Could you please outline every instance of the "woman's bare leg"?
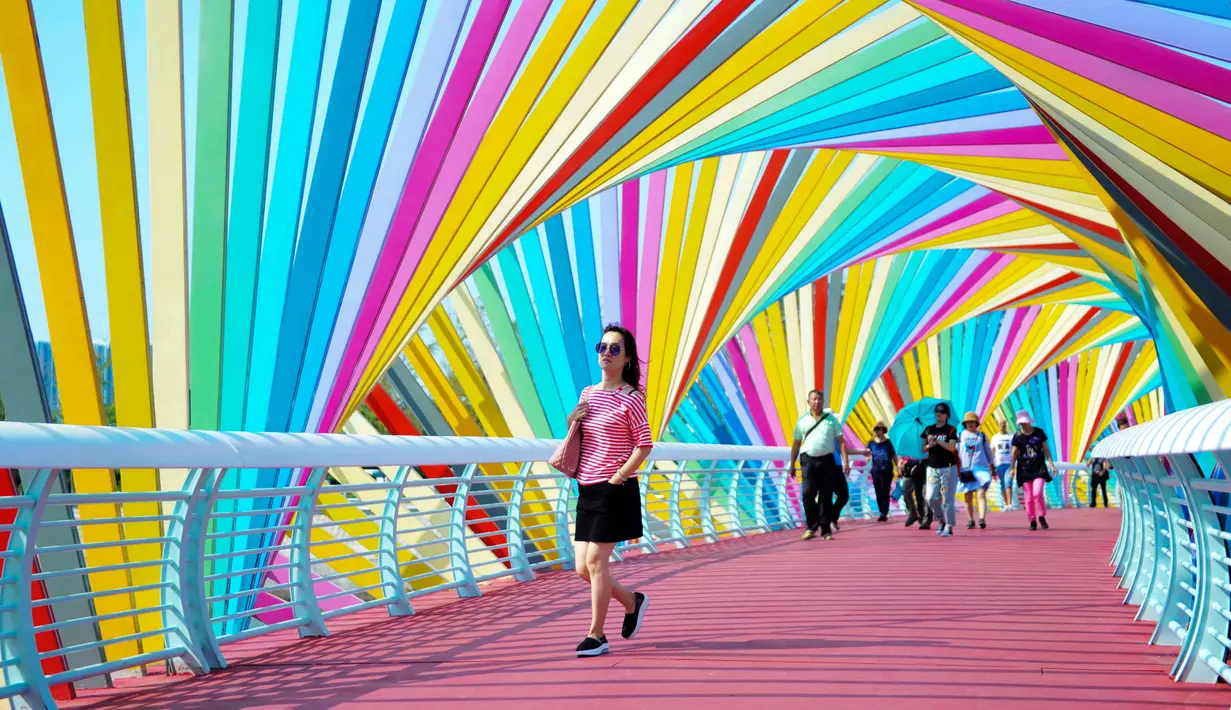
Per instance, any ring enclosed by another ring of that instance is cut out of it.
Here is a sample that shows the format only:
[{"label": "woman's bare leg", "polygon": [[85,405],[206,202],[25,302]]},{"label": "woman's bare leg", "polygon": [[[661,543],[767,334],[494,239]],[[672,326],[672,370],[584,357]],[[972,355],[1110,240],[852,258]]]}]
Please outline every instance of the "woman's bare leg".
[{"label": "woman's bare leg", "polygon": [[574,541],[574,548],[575,569],[579,577],[587,583],[590,583],[590,575],[587,563],[587,552],[588,548],[591,543],[580,541]]},{"label": "woman's bare leg", "polygon": [[979,520],[982,521],[986,520],[988,509],[987,492],[987,488],[980,488],[977,492],[978,504]]},{"label": "woman's bare leg", "polygon": [[966,492],[964,495],[966,506],[969,518],[972,522],[976,521],[975,515],[974,496],[974,492]]},{"label": "woman's bare leg", "polygon": [[592,619],[589,636],[597,639],[603,635],[606,616],[610,602],[613,597],[625,608],[626,613],[631,613],[635,608],[635,600],[632,593],[613,579],[610,570],[610,555],[616,543],[587,543],[585,559],[591,587],[592,605]]}]

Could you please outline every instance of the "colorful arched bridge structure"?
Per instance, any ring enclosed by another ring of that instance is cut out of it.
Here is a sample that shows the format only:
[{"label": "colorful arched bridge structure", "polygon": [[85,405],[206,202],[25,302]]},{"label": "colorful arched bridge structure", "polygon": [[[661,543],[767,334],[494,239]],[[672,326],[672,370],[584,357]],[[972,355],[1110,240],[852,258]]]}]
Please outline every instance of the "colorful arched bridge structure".
[{"label": "colorful arched bridge structure", "polygon": [[[821,388],[853,445],[922,397],[941,397],[980,415],[988,432],[1025,409],[1048,431],[1065,472],[1047,490],[1057,506],[1084,500],[1089,457],[1113,458],[1123,525],[1113,558],[1134,609],[1159,630],[1149,641],[1180,648],[1171,675],[1186,682],[1230,679],[1225,404],[1231,392],[1231,7],[1223,0],[4,0],[0,5],[0,403],[0,665],[0,695],[43,708],[168,661],[202,674],[228,666],[225,647],[274,634],[327,635],[333,620],[383,609],[410,616],[422,595],[480,595],[491,584],[569,565],[570,485],[543,464],[582,388],[599,377],[591,350],[606,323],[624,324],[640,341],[650,426],[660,449],[642,481],[648,537],[619,553],[633,561],[677,547],[720,552],[757,531],[781,536],[799,520],[798,492],[782,463],[807,390]],[[856,486],[854,516],[866,512],[866,492]]]}]

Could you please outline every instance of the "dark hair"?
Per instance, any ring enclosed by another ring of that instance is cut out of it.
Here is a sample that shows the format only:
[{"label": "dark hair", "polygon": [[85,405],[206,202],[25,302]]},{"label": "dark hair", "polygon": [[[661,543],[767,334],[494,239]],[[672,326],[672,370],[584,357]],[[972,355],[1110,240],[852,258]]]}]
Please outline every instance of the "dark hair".
[{"label": "dark hair", "polygon": [[951,411],[949,406],[947,403],[941,402],[936,404],[934,408],[934,413],[940,413],[942,412],[947,415],[951,415]]},{"label": "dark hair", "polygon": [[606,326],[603,331],[603,335],[614,332],[620,334],[623,340],[624,352],[628,359],[622,371],[622,378],[624,382],[636,390],[640,391],[641,370],[635,337],[628,329],[614,323]]},{"label": "dark hair", "polygon": [[824,400],[824,392],[820,389],[813,389],[808,392],[807,397],[810,397],[814,393],[818,394]]}]

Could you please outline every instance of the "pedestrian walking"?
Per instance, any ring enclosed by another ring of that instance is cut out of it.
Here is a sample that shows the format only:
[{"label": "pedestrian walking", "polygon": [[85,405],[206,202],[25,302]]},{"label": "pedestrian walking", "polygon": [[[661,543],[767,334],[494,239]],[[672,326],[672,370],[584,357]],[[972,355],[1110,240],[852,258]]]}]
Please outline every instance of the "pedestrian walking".
[{"label": "pedestrian walking", "polygon": [[634,334],[621,327],[609,324],[596,348],[602,376],[600,383],[583,389],[581,400],[569,416],[569,422],[579,421],[582,439],[577,467],[578,497],[576,505],[574,550],[577,574],[590,585],[592,618],[589,632],[575,650],[578,657],[600,656],[610,651],[603,627],[612,597],[625,607],[622,637],[631,639],[640,630],[650,600],[643,592],[632,592],[612,577],[608,561],[617,543],[643,537],[640,491],[636,473],[651,452],[652,443],[644,394],[640,388],[640,366]]},{"label": "pedestrian walking", "polygon": [[873,438],[868,441],[865,449],[856,449],[848,450],[848,454],[857,454],[870,458],[870,471],[879,513],[878,522],[886,522],[890,509],[891,493],[896,465],[897,453],[892,443],[888,438],[888,426],[882,421],[876,421],[873,430]]},{"label": "pedestrian walking", "polygon": [[963,429],[960,433],[958,450],[960,467],[958,492],[964,495],[967,510],[969,518],[967,528],[972,529],[977,526],[981,529],[986,529],[987,501],[987,491],[991,484],[992,476],[990,467],[993,455],[986,434],[978,429],[980,422],[978,414],[972,411],[966,413],[963,418]]},{"label": "pedestrian walking", "polygon": [[1044,490],[1046,483],[1052,480],[1051,470],[1054,466],[1047,435],[1042,429],[1035,427],[1032,419],[1028,412],[1022,410],[1017,413],[1018,432],[1013,438],[1012,460],[1018,485],[1022,488],[1024,503],[1031,530],[1036,530],[1040,526],[1047,530],[1049,526],[1045,516],[1047,511]]},{"label": "pedestrian walking", "polygon": [[[791,456],[791,470],[795,471],[798,460],[802,477],[802,502],[807,528],[801,538],[810,539],[820,533],[824,539],[832,539],[833,528],[850,494],[844,473],[849,466],[848,454],[842,435],[842,424],[830,409],[824,408],[823,392],[813,389],[807,396],[808,411],[799,418],[795,427]],[[842,463],[840,467],[835,458],[835,452],[840,452]]]},{"label": "pedestrian walking", "polygon": [[1014,483],[1012,460],[1012,442],[1013,436],[1010,432],[1008,420],[1000,419],[999,424],[1000,432],[992,437],[991,443],[994,459],[996,477],[999,479],[1004,510],[1011,510],[1016,508],[1016,489]]},{"label": "pedestrian walking", "polygon": [[1090,464],[1090,480],[1089,507],[1096,508],[1097,494],[1101,489],[1104,509],[1110,507],[1108,501],[1107,486],[1112,466],[1110,461],[1099,458],[1092,458]]},{"label": "pedestrian walking", "polygon": [[927,465],[927,496],[933,515],[941,522],[937,535],[951,537],[956,516],[956,492],[958,481],[957,432],[955,427],[949,423],[951,412],[948,403],[941,402],[934,407],[935,424],[927,426],[922,435]]}]

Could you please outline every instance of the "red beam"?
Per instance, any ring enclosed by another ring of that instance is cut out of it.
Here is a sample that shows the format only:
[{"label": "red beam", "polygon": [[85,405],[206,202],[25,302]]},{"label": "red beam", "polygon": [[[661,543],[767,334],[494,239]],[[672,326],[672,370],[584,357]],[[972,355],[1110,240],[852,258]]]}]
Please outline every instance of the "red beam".
[{"label": "red beam", "polygon": [[[383,388],[378,384],[368,396],[366,402],[376,416],[391,434],[406,436],[421,436],[420,432],[406,416]],[[497,557],[504,559],[504,564],[509,567],[507,540],[499,528],[482,509],[478,507],[479,503],[473,496],[469,496],[465,517],[471,529],[478,535]],[[455,474],[450,467],[442,465],[416,466],[428,479],[453,478]],[[441,494],[452,495],[458,487],[454,484],[441,484],[436,487]],[[452,497],[445,499],[452,506]]]},{"label": "red beam", "polygon": [[[53,630],[36,633],[35,638],[37,650],[42,653],[62,648],[58,634]],[[17,496],[15,481],[12,471],[8,469],[0,469],[0,496]],[[68,669],[63,656],[52,656],[44,659],[41,663],[43,671],[48,676]],[[53,623],[54,619],[49,605],[33,607],[33,624],[40,626]],[[53,697],[59,700],[70,700],[76,697],[73,684],[61,684],[51,688]],[[31,601],[39,601],[47,598],[45,585],[41,582],[34,582],[31,587]],[[0,509],[0,524],[6,525],[14,523],[16,516],[16,509]],[[9,531],[0,531],[0,549],[7,549],[10,535]],[[5,560],[0,558],[0,576],[4,571]],[[40,573],[40,567],[35,559],[33,573]]]}]

